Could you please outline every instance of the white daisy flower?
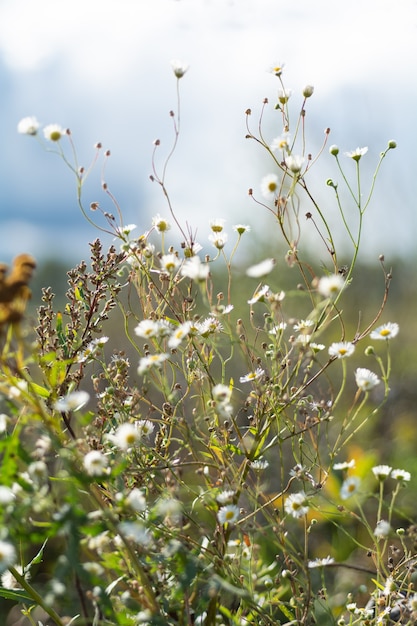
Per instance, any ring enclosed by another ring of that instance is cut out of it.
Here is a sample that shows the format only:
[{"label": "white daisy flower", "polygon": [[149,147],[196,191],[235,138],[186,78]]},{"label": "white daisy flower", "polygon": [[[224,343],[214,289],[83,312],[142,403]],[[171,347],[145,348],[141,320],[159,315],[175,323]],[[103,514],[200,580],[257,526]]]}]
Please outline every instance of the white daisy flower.
[{"label": "white daisy flower", "polygon": [[392,576],[388,576],[386,580],[384,588],[382,592],[383,595],[387,596],[391,594],[396,591],[397,587],[395,582]]},{"label": "white daisy flower", "polygon": [[305,160],[303,156],[297,155],[290,155],[285,158],[285,163],[289,170],[295,174],[300,172],[304,163]]},{"label": "white daisy flower", "polygon": [[235,224],[237,225],[233,225],[232,229],[240,235],[244,234],[246,232],[250,232],[251,229],[249,225],[239,224]]},{"label": "white daisy flower", "polygon": [[282,88],[278,90],[278,101],[282,104],[286,104],[291,96],[292,94],[292,90],[290,89],[284,89]]},{"label": "white daisy flower", "polygon": [[407,482],[411,480],[411,476],[410,472],[400,469],[393,469],[391,473],[391,478],[398,481]]},{"label": "white daisy flower", "polygon": [[223,326],[217,318],[211,316],[200,322],[197,324],[198,332],[203,336],[207,336],[213,334],[219,333],[223,330]]},{"label": "white daisy flower", "polygon": [[0,505],[3,507],[11,503],[15,498],[16,497],[13,491],[8,487],[1,485],[0,486]]},{"label": "white daisy flower", "polygon": [[370,333],[370,338],[376,340],[387,340],[393,338],[398,334],[399,330],[399,324],[395,323],[388,322],[388,323],[382,325],[377,328]]},{"label": "white daisy flower", "polygon": [[142,524],[138,522],[121,522],[118,527],[120,533],[130,540],[139,545],[144,547],[149,546],[152,542],[152,535],[150,531]]},{"label": "white daisy flower", "polygon": [[155,367],[157,368],[161,367],[162,363],[169,358],[168,354],[163,353],[159,354],[149,355],[141,358],[139,362],[138,370],[138,374],[142,375],[148,372],[151,368]]},{"label": "white daisy flower", "polygon": [[355,377],[357,386],[363,391],[367,392],[376,386],[380,383],[380,381],[377,375],[368,369],[364,368],[357,368],[355,372]]},{"label": "white daisy flower", "polygon": [[350,469],[355,467],[355,460],[353,459],[347,462],[343,462],[335,463],[333,467],[334,470],[343,470]]},{"label": "white daisy flower", "polygon": [[343,482],[340,493],[341,500],[346,500],[348,499],[357,492],[360,485],[360,479],[354,476],[349,477]]},{"label": "white daisy flower", "polygon": [[281,62],[277,63],[268,70],[276,76],[280,76],[282,73],[283,69],[285,66],[285,62]]},{"label": "white daisy flower", "polygon": [[289,133],[284,132],[283,134],[278,137],[275,138],[271,143],[270,148],[272,152],[274,152],[278,150],[284,151],[288,151],[289,149],[290,137]]},{"label": "white daisy flower", "polygon": [[231,504],[223,506],[219,509],[217,514],[217,518],[220,524],[224,525],[225,523],[231,524],[235,524],[238,519],[240,514],[240,510],[238,506]]},{"label": "white daisy flower", "polygon": [[103,336],[95,339],[90,342],[90,347],[93,348],[101,348],[109,341],[109,337],[107,336]]},{"label": "white daisy flower", "polygon": [[77,360],[78,363],[82,363],[94,358],[99,349],[101,349],[109,339],[108,337],[104,336],[103,337],[97,338],[91,341],[88,345],[85,350],[78,355]]},{"label": "white daisy flower", "polygon": [[169,523],[171,525],[177,525],[181,524],[183,507],[181,502],[178,499],[170,497],[161,497],[157,502],[154,509],[157,515],[163,517],[165,523]]},{"label": "white daisy flower", "polygon": [[320,294],[327,298],[332,298],[338,295],[345,285],[345,281],[340,274],[331,274],[333,275],[324,276],[320,278],[317,289]]},{"label": "white daisy flower", "polygon": [[32,480],[37,483],[42,482],[46,480],[48,476],[48,470],[47,466],[45,462],[41,460],[29,464],[28,469],[28,473]]},{"label": "white daisy flower", "polygon": [[223,231],[224,226],[225,222],[225,219],[219,218],[215,219],[210,222],[210,226],[211,230],[215,233],[219,233]]},{"label": "white daisy flower", "polygon": [[170,273],[174,272],[179,266],[180,265],[180,261],[177,256],[178,255],[171,253],[173,254],[166,254],[161,256],[160,262],[161,268],[167,272]]},{"label": "white daisy flower", "polygon": [[137,336],[146,339],[153,337],[160,337],[170,333],[172,329],[170,323],[164,320],[158,320],[158,321],[146,319],[141,321],[135,328],[134,331]]},{"label": "white daisy flower", "polygon": [[152,218],[152,224],[155,229],[160,233],[163,233],[169,230],[170,230],[171,226],[169,222],[158,214]]},{"label": "white daisy flower", "polygon": [[157,336],[158,332],[158,322],[153,320],[146,319],[141,321],[134,329],[135,334],[140,337],[145,339]]},{"label": "white daisy flower", "polygon": [[127,496],[126,501],[131,508],[137,512],[143,512],[147,509],[146,499],[142,491],[137,488],[133,488]]},{"label": "white daisy flower", "polygon": [[232,389],[228,386],[221,384],[216,384],[212,389],[212,396],[214,401],[222,404],[230,402],[232,393]]},{"label": "white daisy flower", "polygon": [[117,233],[122,236],[127,236],[131,233],[130,232],[137,228],[137,225],[133,224],[129,224],[125,225],[119,226],[116,229]]},{"label": "white daisy flower", "polygon": [[377,465],[379,466],[373,466],[372,471],[374,475],[379,481],[383,481],[387,478],[388,478],[393,468],[387,465]]},{"label": "white daisy flower", "polygon": [[265,373],[265,371],[260,367],[256,369],[256,370],[245,375],[240,377],[240,382],[243,383],[248,382],[252,382],[261,378]]},{"label": "white daisy flower", "polygon": [[153,422],[149,420],[141,420],[137,422],[137,426],[139,434],[141,438],[145,437],[146,438],[150,436],[154,430],[155,426]]},{"label": "white daisy flower", "polygon": [[297,336],[295,340],[295,345],[299,346],[301,348],[305,348],[309,346],[311,338],[311,335],[307,334],[302,334],[298,336]]},{"label": "white daisy flower", "polygon": [[183,340],[185,338],[189,335],[192,325],[190,321],[186,321],[175,328],[168,341],[168,347],[173,349],[179,346]]},{"label": "white daisy flower", "polygon": [[224,505],[233,501],[234,496],[236,495],[235,491],[231,490],[227,490],[222,492],[216,496],[216,501],[220,504]]},{"label": "white daisy flower", "polygon": [[261,458],[254,460],[251,464],[251,468],[255,471],[261,471],[266,469],[269,467],[269,463],[266,459],[262,458]]},{"label": "white daisy flower", "polygon": [[[10,571],[7,570],[2,573],[1,579],[1,586],[7,589],[22,589],[21,585],[13,575]],[[29,571],[24,572],[23,568],[19,565],[15,565],[15,568],[18,573],[24,577],[26,581],[30,581],[30,575]]]},{"label": "white daisy flower", "polygon": [[173,59],[172,61],[171,59],[171,66],[173,71],[175,75],[178,79],[182,78],[189,68],[189,65],[177,59]]},{"label": "white daisy flower", "polygon": [[123,423],[112,433],[108,435],[108,439],[109,439],[113,442],[115,446],[121,450],[127,451],[129,449],[133,447],[138,443],[140,438],[140,434],[136,425],[132,423]]},{"label": "white daisy flower", "polygon": [[298,332],[305,332],[309,330],[313,325],[314,327],[314,321],[312,320],[306,319],[308,320],[301,320],[293,326],[294,330]]},{"label": "white daisy flower", "polygon": [[97,450],[92,450],[85,455],[83,460],[83,464],[86,471],[90,476],[101,476],[106,473],[108,465],[108,460],[106,456]]},{"label": "white daisy flower", "polygon": [[324,344],[314,343],[316,342],[311,342],[309,345],[312,351],[315,353],[319,352],[325,349],[326,346]]},{"label": "white daisy flower", "polygon": [[276,262],[274,258],[269,258],[262,261],[261,262],[250,267],[246,271],[246,275],[250,277],[259,278],[264,276],[270,273],[273,269]]},{"label": "white daisy flower", "polygon": [[55,410],[62,412],[74,411],[78,411],[88,403],[90,396],[88,392],[80,390],[81,391],[75,391],[70,393],[66,396],[59,399],[54,403]]},{"label": "white daisy flower", "polygon": [[333,558],[329,556],[322,558],[318,558],[314,560],[308,561],[308,568],[313,568],[324,567],[330,565],[334,563],[334,558]]},{"label": "white daisy flower", "polygon": [[40,125],[36,117],[32,116],[28,116],[20,120],[17,126],[18,133],[23,134],[31,135],[32,136],[36,135],[39,129]]},{"label": "white daisy flower", "polygon": [[379,520],[374,530],[374,535],[375,537],[384,539],[388,537],[391,531],[391,526],[388,521],[384,520]]},{"label": "white daisy flower", "polygon": [[267,199],[274,199],[278,192],[279,187],[278,182],[278,176],[274,174],[269,174],[262,178],[261,183],[261,192],[263,196]]},{"label": "white daisy flower", "polygon": [[213,246],[220,250],[223,249],[227,242],[228,237],[227,233],[222,233],[214,232],[208,236],[209,241],[211,242]]},{"label": "white daisy flower", "polygon": [[213,311],[214,316],[215,315],[226,315],[230,313],[234,308],[235,307],[232,304],[228,305],[217,305]]},{"label": "white daisy flower", "polygon": [[48,140],[55,142],[59,141],[65,133],[65,131],[60,125],[56,124],[51,124],[46,126],[43,130],[45,138]]},{"label": "white daisy flower", "polygon": [[295,518],[302,518],[307,514],[309,510],[309,506],[307,497],[304,491],[302,491],[297,493],[289,495],[285,500],[284,506],[286,513],[290,515]]},{"label": "white daisy flower", "polygon": [[253,297],[249,300],[248,299],[248,304],[253,304],[259,301],[263,301],[265,297],[266,296],[270,293],[270,289],[268,285],[265,285],[262,287],[254,293]]},{"label": "white daisy flower", "polygon": [[338,358],[346,358],[352,355],[355,349],[355,345],[350,342],[334,342],[329,348],[328,352],[330,356],[334,356]]},{"label": "white daisy flower", "polygon": [[181,275],[189,278],[193,280],[201,281],[205,281],[208,277],[210,270],[209,263],[202,263],[201,259],[197,256],[193,256],[186,260],[181,269]]},{"label": "white daisy flower", "polygon": [[270,329],[268,331],[269,334],[274,335],[280,335],[287,327],[287,323],[285,322],[281,322],[276,325],[275,325]]},{"label": "white daisy flower", "polygon": [[355,161],[359,161],[361,157],[367,153],[368,149],[368,147],[359,148],[359,146],[357,149],[352,151],[346,152],[344,154],[349,157],[355,160]]}]

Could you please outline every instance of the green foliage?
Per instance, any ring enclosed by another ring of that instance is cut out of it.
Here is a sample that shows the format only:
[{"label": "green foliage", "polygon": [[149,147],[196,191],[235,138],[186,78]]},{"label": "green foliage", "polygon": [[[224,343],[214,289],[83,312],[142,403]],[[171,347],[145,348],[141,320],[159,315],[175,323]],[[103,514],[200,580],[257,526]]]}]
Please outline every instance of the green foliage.
[{"label": "green foliage", "polygon": [[[319,155],[308,155],[305,132],[306,102],[314,91],[307,87],[294,125],[280,71],[276,70],[282,89],[275,109],[284,133],[275,141],[264,139],[265,102],[255,134],[247,111],[247,137],[268,152],[274,172],[262,181],[263,200],[249,192],[257,207],[270,213],[283,243],[286,272],[275,273],[276,258],[258,258],[242,278],[242,259],[236,264],[236,252],[251,229],[241,224],[235,226],[235,242],[228,254],[223,219],[211,221],[213,255],[202,255],[191,229],[178,223],[166,182],[166,171],[179,139],[179,115],[172,114],[175,135],[171,152],[158,168],[159,142],[155,143],[152,181],[161,188],[170,217],[155,216],[148,231],[135,238],[133,225],[124,226],[120,208],[104,181],[102,187],[116,215],[94,203],[89,207],[105,221],[95,226],[119,241],[105,253],[100,238],[91,243],[91,266],[83,262],[69,272],[66,302],[56,308],[51,288],[44,289],[34,338],[19,322],[4,329],[0,382],[4,406],[0,445],[2,469],[0,563],[4,575],[0,596],[19,605],[27,618],[37,605],[58,625],[242,625],[383,623],[385,612],[401,604],[402,623],[413,623],[416,612],[412,590],[416,531],[402,508],[402,489],[412,477],[406,469],[393,469],[363,445],[361,434],[375,425],[388,396],[392,366],[391,343],[397,339],[398,323],[381,323],[393,278],[380,258],[380,303],[363,317],[355,303],[355,279],[363,222],[381,164],[394,142],[380,155],[368,192],[364,194],[360,167],[366,148],[347,153],[351,170],[343,167],[337,146],[329,147],[339,177],[349,194],[349,208],[343,206],[337,181],[327,180],[351,254],[348,263],[343,262],[323,209],[308,187],[310,171],[326,146],[328,131]],[[91,168],[79,168],[71,133],[48,136],[75,176],[80,209],[94,223],[83,203],[83,185]],[[300,204],[308,200],[307,223],[316,233],[321,248],[317,263],[302,246]],[[168,239],[172,221],[183,239],[178,247]]]}]

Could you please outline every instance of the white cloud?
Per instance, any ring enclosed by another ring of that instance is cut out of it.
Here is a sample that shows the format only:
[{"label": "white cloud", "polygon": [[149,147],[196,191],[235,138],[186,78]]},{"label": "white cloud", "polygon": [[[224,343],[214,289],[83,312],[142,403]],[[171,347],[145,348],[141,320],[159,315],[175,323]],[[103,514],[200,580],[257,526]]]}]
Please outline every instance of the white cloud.
[{"label": "white cloud", "polygon": [[[236,76],[250,78],[253,69],[284,59],[291,60],[297,74],[302,66],[305,72],[314,74],[313,78],[323,77],[332,83],[359,79],[368,73],[371,67],[389,80],[388,72],[402,70],[413,58],[409,56],[416,48],[417,9],[415,0],[402,0],[401,9],[389,0],[352,0],[335,4],[334,0],[300,0],[296,3],[280,3],[275,0],[152,0],[59,0],[8,0],[0,6],[0,47],[5,61],[12,70],[37,70],[63,56],[71,71],[96,82],[131,78],[130,72],[139,66],[144,74],[151,74],[160,60],[166,60],[167,51],[179,55],[186,53],[195,57],[199,64],[205,59],[204,72],[211,66],[211,78],[235,69]],[[402,67],[394,60],[402,53]]]}]

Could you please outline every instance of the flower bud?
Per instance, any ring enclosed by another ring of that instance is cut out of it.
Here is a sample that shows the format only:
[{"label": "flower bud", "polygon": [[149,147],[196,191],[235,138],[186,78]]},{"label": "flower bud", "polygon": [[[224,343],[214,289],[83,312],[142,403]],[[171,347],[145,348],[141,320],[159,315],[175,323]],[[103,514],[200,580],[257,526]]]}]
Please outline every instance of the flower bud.
[{"label": "flower bud", "polygon": [[178,79],[182,78],[187,71],[188,69],[188,65],[177,59],[175,59],[171,61],[171,66],[175,76]]},{"label": "flower bud", "polygon": [[395,149],[397,147],[397,143],[393,140],[390,140],[388,143],[388,148],[391,149]]},{"label": "flower bud", "polygon": [[334,156],[337,156],[339,152],[339,150],[338,146],[334,145],[331,145],[329,149],[329,153]]},{"label": "flower bud", "polygon": [[314,86],[310,85],[306,85],[303,90],[303,92],[302,92],[304,97],[307,98],[311,97],[314,91]]}]

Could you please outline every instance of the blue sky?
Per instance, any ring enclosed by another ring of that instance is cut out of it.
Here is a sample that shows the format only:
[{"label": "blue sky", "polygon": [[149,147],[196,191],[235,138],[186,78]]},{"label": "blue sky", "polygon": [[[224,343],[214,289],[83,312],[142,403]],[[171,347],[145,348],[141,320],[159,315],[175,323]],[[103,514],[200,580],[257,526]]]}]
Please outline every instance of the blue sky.
[{"label": "blue sky", "polygon": [[[265,0],[4,0],[0,3],[1,167],[0,243],[3,261],[24,250],[38,256],[60,255],[73,260],[87,253],[87,244],[98,234],[84,220],[78,210],[72,176],[56,156],[44,152],[34,139],[17,135],[16,124],[25,115],[34,115],[44,124],[55,122],[71,128],[81,164],[87,165],[93,154],[93,145],[99,140],[112,151],[105,178],[122,206],[126,222],[136,223],[143,232],[155,213],[167,214],[167,208],[159,189],[149,181],[154,138],[161,139],[161,156],[168,151],[172,135],[168,112],[176,106],[175,82],[169,62],[176,57],[191,65],[182,82],[182,128],[179,146],[168,171],[167,184],[178,219],[198,228],[198,240],[206,246],[209,219],[225,217],[229,227],[237,221],[246,222],[255,230],[269,224],[247,197],[249,186],[257,190],[262,176],[271,172],[271,164],[254,144],[245,140],[245,109],[259,111],[264,97],[274,101],[279,84],[267,68],[279,62],[285,62],[284,81],[293,91],[292,101],[302,103],[299,94],[307,83],[316,87],[307,109],[308,135],[316,150],[327,126],[333,129],[328,143],[339,144],[341,151],[369,145],[366,164],[369,174],[389,139],[395,139],[399,146],[387,159],[368,215],[364,241],[369,255],[414,254],[416,233],[416,188],[415,163],[417,92],[414,63],[417,56],[417,1],[355,0],[300,0],[296,3]],[[323,207],[332,211],[325,179],[335,175],[334,164],[326,152],[312,180]],[[99,169],[86,187],[85,204],[101,199]],[[270,105],[266,128],[271,139],[282,132]]]}]

